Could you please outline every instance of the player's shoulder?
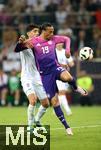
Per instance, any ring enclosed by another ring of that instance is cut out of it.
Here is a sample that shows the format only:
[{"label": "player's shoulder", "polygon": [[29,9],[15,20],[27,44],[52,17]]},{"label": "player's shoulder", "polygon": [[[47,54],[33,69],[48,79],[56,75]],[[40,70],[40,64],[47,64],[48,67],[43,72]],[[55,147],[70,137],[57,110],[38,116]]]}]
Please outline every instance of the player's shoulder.
[{"label": "player's shoulder", "polygon": [[55,35],[51,38],[55,39],[62,38],[66,38],[70,39],[70,37],[62,35]]},{"label": "player's shoulder", "polygon": [[41,37],[39,36],[33,38],[35,44],[39,42],[41,42]]},{"label": "player's shoulder", "polygon": [[55,35],[51,38],[54,39],[59,38],[61,36],[59,35]]},{"label": "player's shoulder", "polygon": [[40,37],[32,37],[31,39],[32,43],[36,44],[39,38]]},{"label": "player's shoulder", "polygon": [[66,38],[67,39],[71,39],[69,37],[62,35],[54,35],[52,38],[53,42],[54,41],[56,40],[57,42],[57,40]]},{"label": "player's shoulder", "polygon": [[59,36],[58,35],[54,35],[51,39],[51,41],[56,42],[59,38]]}]

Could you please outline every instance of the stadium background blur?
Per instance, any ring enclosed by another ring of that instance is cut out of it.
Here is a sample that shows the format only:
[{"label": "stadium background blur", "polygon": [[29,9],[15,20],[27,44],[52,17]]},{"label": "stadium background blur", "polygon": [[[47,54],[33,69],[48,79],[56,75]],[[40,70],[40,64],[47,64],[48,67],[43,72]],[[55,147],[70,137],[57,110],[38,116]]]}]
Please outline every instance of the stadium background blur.
[{"label": "stadium background blur", "polygon": [[[7,74],[8,80],[7,105],[15,105],[19,104],[13,100],[18,100],[21,105],[26,105],[27,103],[26,97],[23,92],[19,81],[20,71],[20,61],[19,54],[15,54],[13,51],[17,41],[20,35],[26,33],[26,26],[31,23],[41,24],[44,22],[50,22],[54,25],[57,34],[68,35],[71,39],[71,51],[75,62],[75,66],[71,70],[72,74],[77,78],[88,77],[91,79],[91,87],[87,86],[88,82],[87,83],[86,78],[82,83],[87,87],[91,94],[90,103],[86,103],[81,103],[80,98],[81,97],[77,94],[71,92],[67,95],[70,103],[72,104],[76,104],[80,103],[82,105],[86,104],[88,105],[97,104],[101,104],[101,47],[101,0],[0,0],[0,70]],[[78,58],[78,52],[80,48],[85,46],[90,46],[94,51],[94,60],[85,62],[80,62]]]}]

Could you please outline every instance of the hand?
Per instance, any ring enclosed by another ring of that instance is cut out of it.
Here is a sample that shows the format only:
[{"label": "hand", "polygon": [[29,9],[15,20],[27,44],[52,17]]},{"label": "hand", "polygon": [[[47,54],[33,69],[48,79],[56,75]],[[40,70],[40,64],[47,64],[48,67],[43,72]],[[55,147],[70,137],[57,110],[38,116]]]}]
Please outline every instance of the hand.
[{"label": "hand", "polygon": [[68,71],[70,71],[70,66],[69,68],[68,64],[59,64]]},{"label": "hand", "polygon": [[26,39],[25,35],[21,35],[19,39],[19,43],[24,43],[24,42]]},{"label": "hand", "polygon": [[70,52],[65,52],[66,57],[68,58],[72,55],[71,54]]},{"label": "hand", "polygon": [[69,71],[70,71],[70,69],[69,65],[66,65],[66,70]]}]

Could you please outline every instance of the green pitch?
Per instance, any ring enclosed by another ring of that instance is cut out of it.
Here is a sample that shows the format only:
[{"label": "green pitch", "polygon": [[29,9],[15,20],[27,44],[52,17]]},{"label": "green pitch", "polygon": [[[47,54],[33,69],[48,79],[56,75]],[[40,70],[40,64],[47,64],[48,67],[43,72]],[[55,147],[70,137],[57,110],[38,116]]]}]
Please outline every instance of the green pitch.
[{"label": "green pitch", "polygon": [[[53,109],[51,108],[49,108],[47,112],[44,116],[42,120],[42,123],[45,124],[50,125],[51,131],[51,150],[101,150],[101,107],[94,106],[92,107],[72,107],[73,116],[68,117],[65,115],[70,125],[73,129],[74,135],[70,137],[71,136],[67,136],[63,127],[54,114]],[[9,107],[2,108],[1,106],[0,111],[0,124],[27,124],[27,115],[26,117],[27,111],[27,107],[17,107],[19,108],[12,107],[7,108]]]}]

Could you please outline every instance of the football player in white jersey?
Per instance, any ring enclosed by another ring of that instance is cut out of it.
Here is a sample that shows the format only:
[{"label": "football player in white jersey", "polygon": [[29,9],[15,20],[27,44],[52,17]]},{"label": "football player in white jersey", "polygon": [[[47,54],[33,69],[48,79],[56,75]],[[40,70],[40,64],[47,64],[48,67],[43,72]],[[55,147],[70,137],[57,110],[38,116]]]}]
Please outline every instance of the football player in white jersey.
[{"label": "football player in white jersey", "polygon": [[[71,115],[72,113],[71,109],[70,109],[66,95],[69,90],[69,84],[67,83],[65,83],[61,81],[57,80],[56,83],[57,81],[57,85],[59,92],[58,96],[60,104],[65,110],[67,115]],[[65,49],[63,47],[63,43],[60,43],[56,45],[56,54],[58,62],[60,65],[68,70],[70,66],[71,67],[74,66],[74,62],[72,57],[71,57],[67,59],[65,55]]]},{"label": "football player in white jersey", "polygon": [[[44,113],[45,113],[48,106],[49,106],[49,102],[44,88],[42,84],[41,78],[36,66],[35,58],[31,49],[27,50],[29,49],[27,48],[22,51],[19,50],[21,50],[21,46],[20,44],[24,42],[26,39],[26,38],[23,34],[19,39],[19,41],[16,46],[15,51],[16,52],[20,52],[21,62],[22,69],[21,72],[21,82],[23,89],[23,90],[27,97],[29,101],[28,112],[28,125],[32,128],[34,121],[35,123],[35,118],[34,114],[35,106],[37,99],[38,96],[39,101],[40,99],[41,105],[39,109],[41,109],[39,114],[37,114],[39,119],[40,118],[41,118]],[[39,27],[36,25],[31,24],[30,26],[29,24],[26,30],[27,30],[27,34],[28,38],[30,38],[35,37],[39,35]]]}]

